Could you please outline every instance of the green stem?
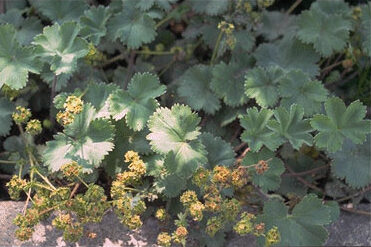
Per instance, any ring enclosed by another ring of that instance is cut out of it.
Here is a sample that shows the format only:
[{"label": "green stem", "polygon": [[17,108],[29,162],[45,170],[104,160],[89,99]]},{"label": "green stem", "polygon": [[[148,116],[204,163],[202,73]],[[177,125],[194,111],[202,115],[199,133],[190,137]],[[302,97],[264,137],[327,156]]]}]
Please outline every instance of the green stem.
[{"label": "green stem", "polygon": [[80,176],[76,175],[75,175],[79,180],[82,184],[84,184],[88,189],[89,187],[89,186]]},{"label": "green stem", "polygon": [[168,21],[173,18],[173,17],[172,13],[169,13],[169,15],[156,24],[155,29],[157,29],[162,25]]},{"label": "green stem", "polygon": [[174,52],[168,51],[147,51],[139,50],[141,51],[136,51],[137,54],[150,55],[170,55],[174,54]]},{"label": "green stem", "polygon": [[161,71],[158,75],[159,76],[163,75],[175,62],[174,58],[173,60],[172,58],[171,62],[166,65]]},{"label": "green stem", "polygon": [[216,58],[220,43],[221,39],[223,35],[223,31],[221,30],[219,33],[212,55],[210,63],[211,66],[213,64]]},{"label": "green stem", "polygon": [[46,189],[50,191],[55,191],[53,189],[40,183],[33,183],[34,185],[39,187],[42,188]]},{"label": "green stem", "polygon": [[54,190],[57,190],[45,176],[43,176],[36,168],[32,170],[34,170],[49,186]]},{"label": "green stem", "polygon": [[0,160],[0,163],[5,164],[16,164],[16,161],[2,160]]}]

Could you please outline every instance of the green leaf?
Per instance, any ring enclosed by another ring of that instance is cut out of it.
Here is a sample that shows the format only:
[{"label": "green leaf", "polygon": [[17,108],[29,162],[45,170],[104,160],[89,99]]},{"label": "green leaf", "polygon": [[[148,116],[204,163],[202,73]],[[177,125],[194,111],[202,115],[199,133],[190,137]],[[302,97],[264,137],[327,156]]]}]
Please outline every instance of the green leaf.
[{"label": "green leaf", "polygon": [[278,146],[282,144],[282,141],[277,134],[268,129],[267,126],[268,122],[271,118],[273,114],[272,110],[266,109],[261,109],[259,113],[258,109],[255,107],[247,109],[247,115],[243,115],[240,120],[241,126],[245,129],[241,135],[241,139],[243,142],[247,142],[252,152],[257,152],[264,145],[273,151],[277,149]]},{"label": "green leaf", "polygon": [[202,14],[206,14],[212,16],[224,13],[227,10],[228,6],[228,0],[201,0],[203,1],[197,0],[190,0],[190,3],[193,9],[196,13]]},{"label": "green leaf", "polygon": [[285,108],[281,107],[274,110],[275,120],[271,120],[268,124],[268,128],[279,135],[279,137],[283,138],[289,141],[292,146],[296,149],[299,149],[304,143],[308,145],[312,145],[312,141],[313,137],[310,133],[312,130],[309,119],[303,119],[304,111],[303,107],[294,103],[290,108],[289,113]]},{"label": "green leaf", "polygon": [[273,191],[279,188],[281,181],[281,175],[285,170],[283,163],[279,158],[276,158],[274,153],[266,148],[264,148],[257,153],[248,152],[242,162],[242,166],[250,166],[256,164],[261,160],[267,161],[269,169],[262,174],[257,173],[253,167],[252,171],[252,181],[255,185],[260,187],[265,192],[269,191]]},{"label": "green leaf", "polygon": [[98,45],[100,42],[101,38],[105,36],[107,32],[106,24],[111,14],[109,13],[109,9],[101,5],[98,7],[92,7],[88,10],[85,11],[83,16],[80,19],[80,23],[82,27],[81,31],[81,35],[86,38],[90,40],[94,45]]},{"label": "green leaf", "polygon": [[214,169],[212,168],[216,165],[230,166],[234,164],[234,160],[235,154],[231,145],[220,137],[216,137],[210,133],[201,133],[200,138],[202,143],[205,147],[208,154],[207,155],[208,163],[206,167],[209,169]]},{"label": "green leaf", "polygon": [[301,70],[311,76],[318,75],[319,71],[319,67],[316,63],[319,61],[320,57],[310,45],[303,44],[298,40],[289,37],[281,40],[275,43],[263,44],[258,47],[254,54],[257,61],[257,65],[264,67],[278,66],[285,70]]},{"label": "green leaf", "polygon": [[20,44],[25,45],[29,45],[33,39],[35,35],[39,34],[42,30],[42,25],[39,19],[35,17],[31,16],[32,17],[25,18],[22,16],[23,12],[21,10],[17,9],[11,9],[6,11],[6,13],[0,15],[0,24],[4,24],[8,23],[13,25],[17,31],[16,33],[16,37]]},{"label": "green leaf", "polygon": [[199,166],[207,163],[207,153],[203,144],[199,141],[198,137],[200,133],[198,125],[201,119],[187,106],[175,104],[171,109],[165,108],[158,108],[156,112],[151,116],[148,122],[148,126],[151,133],[146,137],[150,142],[151,148],[156,152],[160,154],[166,154],[171,151],[173,152],[166,157],[174,163],[170,165],[175,167],[170,170],[175,171],[177,176],[186,178],[192,175],[192,174]]},{"label": "green leaf", "polygon": [[322,107],[322,102],[326,101],[328,92],[324,87],[320,81],[315,80],[311,80],[310,77],[300,70],[294,70],[286,74],[280,79],[279,84],[280,84],[279,89],[280,95],[282,96],[281,105],[288,108],[295,103],[304,107],[304,116],[310,116],[321,111]]},{"label": "green leaf", "polygon": [[290,34],[294,32],[296,28],[295,22],[296,20],[296,16],[290,15],[288,15],[282,12],[276,11],[269,11],[263,10],[262,16],[261,19],[261,25],[257,30],[258,34],[262,34],[265,37],[270,40],[274,40],[281,36]]},{"label": "green leaf", "polygon": [[64,133],[59,133],[55,135],[53,140],[46,143],[46,148],[43,153],[45,164],[52,172],[57,171],[66,163],[74,160],[80,163],[83,167],[85,172],[91,172],[94,167],[98,167],[105,156],[113,149],[114,145],[113,143],[114,131],[113,127],[107,119],[96,118],[96,113],[94,108],[89,104],[85,104],[82,112],[75,116],[74,122],[69,125],[65,128]]},{"label": "green leaf", "polygon": [[128,86],[128,90],[126,91],[120,90],[113,92],[109,99],[109,110],[114,119],[118,120],[124,117],[129,127],[136,131],[143,130],[148,119],[160,104],[154,99],[165,93],[166,86],[160,84],[159,78],[155,75],[148,73],[136,73],[132,78]]},{"label": "green leaf", "polygon": [[77,66],[77,60],[80,58],[85,56],[88,52],[88,44],[85,40],[78,37],[80,29],[76,23],[72,22],[67,22],[61,25],[55,24],[52,26],[48,26],[44,28],[43,33],[35,37],[33,43],[36,47],[36,51],[41,58],[50,65],[50,69],[57,75],[64,73],[70,74],[76,70]]},{"label": "green leaf", "polygon": [[142,10],[142,11],[146,11],[148,10],[155,5],[166,11],[172,10],[171,9],[171,4],[175,3],[178,1],[176,0],[138,0],[136,6],[138,8]]},{"label": "green leaf", "polygon": [[108,118],[110,117],[109,106],[109,96],[115,91],[119,89],[119,87],[114,84],[110,83],[111,84],[99,83],[92,83],[88,85],[87,90],[83,97],[83,100],[88,102],[92,104],[92,106],[96,108],[97,114],[97,118],[101,117],[104,118]]},{"label": "green leaf", "polygon": [[24,47],[20,46],[17,40],[16,35],[16,31],[12,25],[6,24],[4,25],[0,25],[0,88],[5,84],[11,88],[16,90],[23,88],[26,84],[28,77],[29,72],[35,73],[39,73],[41,69],[41,65],[36,58],[34,51],[31,47]]},{"label": "green leaf", "polygon": [[146,44],[154,40],[156,33],[155,29],[156,29],[154,20],[147,14],[141,11],[135,7],[136,1],[125,1],[124,3],[125,7],[122,11],[114,15],[110,20],[108,24],[109,35],[110,35],[112,40],[116,40],[118,38],[130,49],[138,49],[141,45]]},{"label": "green leaf", "polygon": [[313,9],[321,11],[327,15],[332,15],[336,14],[340,15],[349,16],[351,12],[351,11],[347,3],[342,0],[317,0],[311,5],[311,9]]},{"label": "green leaf", "polygon": [[334,97],[328,99],[325,104],[326,115],[320,114],[313,117],[311,124],[313,128],[319,131],[319,132],[314,138],[316,145],[321,148],[325,148],[332,153],[341,150],[344,139],[348,138],[358,145],[365,141],[366,134],[371,132],[370,125],[370,120],[363,120],[366,114],[366,107],[359,100],[355,101],[346,107],[343,101],[340,98]]},{"label": "green leaf", "polygon": [[359,188],[364,187],[371,183],[371,175],[370,160],[371,156],[370,151],[370,135],[367,136],[367,141],[361,145],[357,145],[353,143],[349,140],[345,140],[343,146],[343,150],[330,155],[333,159],[332,167],[332,171],[334,175],[340,178],[345,178],[346,183],[355,188]]},{"label": "green leaf", "polygon": [[360,29],[362,42],[362,49],[370,58],[371,56],[371,5],[370,3],[362,6],[361,25]]},{"label": "green leaf", "polygon": [[4,98],[0,98],[0,136],[4,136],[8,134],[11,128],[12,122],[12,114],[15,108],[13,103],[8,100],[9,99]]},{"label": "green leaf", "polygon": [[303,11],[298,19],[298,26],[299,28],[297,34],[298,38],[305,43],[313,44],[315,49],[325,57],[329,57],[333,53],[342,51],[346,45],[349,38],[349,33],[352,29],[352,25],[350,20],[346,19],[340,15],[333,15],[329,16],[320,11],[315,9],[310,9],[312,10]]},{"label": "green leaf", "polygon": [[314,194],[307,194],[301,201],[301,202],[294,207],[292,214],[288,214],[288,208],[281,202],[277,200],[273,200],[266,202],[264,206],[263,215],[259,216],[257,220],[264,222],[267,229],[277,226],[282,240],[276,246],[319,246],[324,244],[328,237],[328,233],[323,226],[331,223],[331,217],[333,209],[329,206],[324,205],[321,200],[317,198]]},{"label": "green leaf", "polygon": [[213,115],[221,106],[218,97],[211,91],[210,86],[210,79],[212,75],[210,67],[205,65],[195,65],[187,70],[182,76],[178,79],[180,84],[177,90],[179,96],[184,98],[186,103],[190,106],[195,110],[203,110],[207,113]]},{"label": "green leaf", "polygon": [[186,180],[174,174],[170,174],[166,176],[163,179],[159,180],[158,184],[159,187],[163,187],[163,191],[164,195],[170,198],[177,197],[186,187]]},{"label": "green leaf", "polygon": [[246,69],[243,64],[231,63],[227,65],[223,61],[221,63],[215,66],[212,71],[211,88],[215,93],[218,97],[222,98],[226,105],[235,107],[243,104],[247,102],[247,98],[244,92],[244,70]]},{"label": "green leaf", "polygon": [[277,87],[278,89],[278,82],[283,75],[282,70],[277,67],[271,67],[266,69],[259,67],[257,67],[249,71],[248,71],[245,77],[245,92],[248,97],[254,98],[259,106],[264,107],[273,107],[277,102],[279,97]]},{"label": "green leaf", "polygon": [[44,16],[45,16],[54,22],[61,24],[67,21],[78,21],[81,15],[83,15],[84,10],[88,8],[86,1],[82,0],[52,0],[54,1],[46,0],[30,0],[33,7]]}]

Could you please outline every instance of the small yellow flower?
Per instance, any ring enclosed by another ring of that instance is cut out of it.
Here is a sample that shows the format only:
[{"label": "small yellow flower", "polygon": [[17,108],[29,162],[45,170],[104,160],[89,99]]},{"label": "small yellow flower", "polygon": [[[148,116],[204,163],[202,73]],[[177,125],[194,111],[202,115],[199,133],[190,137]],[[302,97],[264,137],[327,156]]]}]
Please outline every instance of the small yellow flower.
[{"label": "small yellow flower", "polygon": [[212,181],[218,183],[220,183],[226,185],[230,181],[231,177],[231,173],[229,169],[223,166],[215,166],[213,170],[213,176]]},{"label": "small yellow flower", "polygon": [[157,210],[155,214],[155,217],[160,221],[165,221],[167,217],[167,215],[165,209],[161,208]]},{"label": "small yellow flower", "polygon": [[171,236],[166,232],[162,232],[158,235],[157,240],[158,245],[165,247],[170,247],[171,245]]},{"label": "small yellow flower", "polygon": [[125,162],[131,162],[136,161],[140,159],[139,156],[140,155],[136,152],[131,150],[129,151],[127,151],[124,157],[125,157]]},{"label": "small yellow flower", "polygon": [[31,112],[30,110],[26,108],[21,106],[17,106],[15,111],[12,115],[12,117],[15,123],[18,124],[22,124],[27,122],[31,116]]},{"label": "small yellow flower", "polygon": [[27,124],[26,128],[26,132],[34,136],[40,134],[42,131],[42,126],[40,121],[36,119],[34,119],[30,120]]},{"label": "small yellow flower", "polygon": [[83,102],[79,97],[72,95],[70,96],[68,96],[63,106],[65,106],[64,107],[67,113],[68,112],[73,114],[77,114],[81,112],[83,107]]},{"label": "small yellow flower", "polygon": [[196,193],[194,191],[188,190],[189,191],[185,191],[180,198],[180,201],[184,204],[182,205],[188,206],[192,203],[197,202],[195,201],[199,201],[198,200]]},{"label": "small yellow flower", "polygon": [[191,215],[195,221],[201,221],[203,217],[203,211],[205,208],[205,206],[200,202],[199,201],[192,203],[189,207],[189,211]]},{"label": "small yellow flower", "polygon": [[270,245],[275,244],[279,242],[280,242],[280,233],[278,232],[278,228],[276,227],[271,228],[267,233],[266,236],[266,245],[268,246],[272,246]]}]

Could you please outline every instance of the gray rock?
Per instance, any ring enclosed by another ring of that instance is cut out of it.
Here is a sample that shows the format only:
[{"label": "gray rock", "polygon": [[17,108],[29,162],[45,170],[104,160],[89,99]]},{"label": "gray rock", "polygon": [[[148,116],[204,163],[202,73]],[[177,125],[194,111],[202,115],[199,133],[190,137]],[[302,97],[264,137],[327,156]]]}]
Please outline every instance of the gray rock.
[{"label": "gray rock", "polygon": [[91,239],[85,236],[77,243],[73,244],[66,242],[62,239],[62,232],[51,226],[51,219],[36,226],[32,239],[30,241],[22,242],[14,238],[14,233],[17,228],[12,222],[16,215],[22,211],[24,202],[1,201],[0,204],[0,246],[36,246],[43,247],[56,246],[60,247],[85,246],[102,246],[106,247],[137,246],[155,246],[157,236],[160,230],[156,220],[154,218],[150,218],[144,222],[143,227],[139,230],[131,231],[123,226],[119,221],[113,212],[108,212],[99,224],[87,224],[85,228],[85,233],[93,232],[97,234],[97,238]]},{"label": "gray rock", "polygon": [[[371,217],[367,216],[354,214],[342,211],[339,219],[328,227],[329,233],[329,238],[325,246],[371,246]],[[357,209],[371,212],[371,204],[361,204]]]},{"label": "gray rock", "polygon": [[[14,238],[14,233],[17,227],[12,222],[17,213],[21,212],[23,208],[24,202],[1,201],[0,204],[0,246],[38,246],[42,247],[53,246],[67,247],[78,246],[103,246],[107,247],[130,246],[155,246],[157,236],[160,231],[157,221],[153,218],[147,219],[141,229],[136,231],[130,231],[121,224],[114,213],[110,212],[105,215],[101,223],[97,224],[86,224],[85,232],[93,232],[97,234],[96,239],[91,239],[85,236],[77,243],[73,244],[65,242],[62,238],[62,232],[57,230],[51,226],[51,219],[36,226],[35,233],[30,241],[20,242]],[[328,227],[330,237],[325,246],[371,246],[371,224],[370,217],[342,212],[339,220]],[[242,237],[232,234],[228,240],[226,246],[231,247],[256,246],[255,240],[254,236],[250,235]],[[371,211],[371,205],[361,205],[360,209]]]}]

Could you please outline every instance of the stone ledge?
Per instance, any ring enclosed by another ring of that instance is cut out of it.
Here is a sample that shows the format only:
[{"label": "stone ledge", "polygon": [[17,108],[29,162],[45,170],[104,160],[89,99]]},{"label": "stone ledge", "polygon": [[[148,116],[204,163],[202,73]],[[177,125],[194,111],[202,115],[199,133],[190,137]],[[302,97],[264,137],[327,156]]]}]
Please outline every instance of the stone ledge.
[{"label": "stone ledge", "polygon": [[[31,246],[47,247],[51,246],[66,247],[89,246],[119,247],[134,246],[156,246],[156,239],[159,232],[160,228],[156,219],[152,218],[147,219],[141,229],[136,231],[132,231],[124,227],[119,221],[114,213],[110,212],[105,215],[101,223],[93,224],[86,224],[86,232],[96,232],[98,236],[94,239],[87,238],[85,235],[77,244],[66,243],[62,238],[62,232],[57,230],[51,226],[50,220],[44,222],[36,226],[35,233],[30,241],[20,242],[14,238],[14,232],[17,227],[12,222],[17,213],[21,212],[23,208],[24,202],[2,201],[0,204],[0,246],[22,246],[26,247]],[[330,237],[325,246],[371,246],[371,218],[366,216],[358,215],[342,212],[339,220],[328,227]],[[255,241],[253,236],[249,236],[241,237],[233,234],[227,245],[229,247],[236,247],[255,246]],[[361,205],[359,209],[370,211],[371,205]]]}]

